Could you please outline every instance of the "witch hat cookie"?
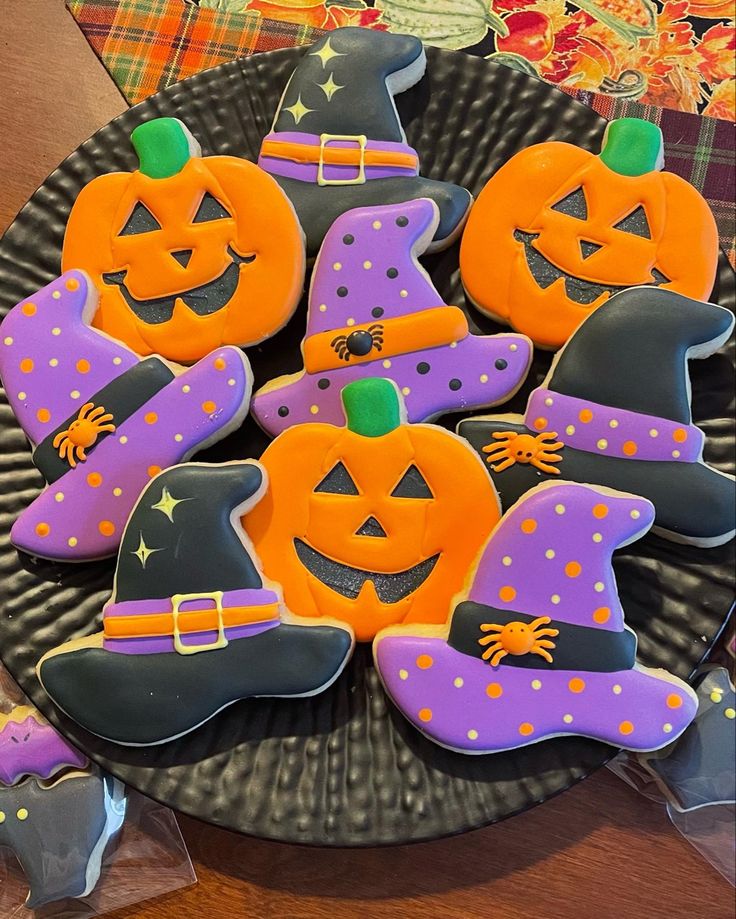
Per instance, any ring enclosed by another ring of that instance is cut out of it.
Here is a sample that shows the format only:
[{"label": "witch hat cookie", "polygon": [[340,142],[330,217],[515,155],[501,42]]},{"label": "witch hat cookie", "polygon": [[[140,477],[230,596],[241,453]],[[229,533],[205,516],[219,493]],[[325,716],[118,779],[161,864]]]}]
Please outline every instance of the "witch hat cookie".
[{"label": "witch hat cookie", "polygon": [[266,449],[260,460],[269,474],[270,490],[246,517],[246,527],[268,576],[282,584],[287,605],[295,614],[309,616],[331,615],[351,625],[359,641],[371,640],[380,628],[396,622],[443,621],[451,598],[462,586],[469,567],[499,515],[498,499],[481,463],[463,440],[437,425],[408,425],[398,387],[388,379],[371,378],[350,382],[342,391],[345,422],[342,426],[320,423],[296,425],[278,436]]},{"label": "witch hat cookie", "polygon": [[237,700],[257,696],[310,696],[323,690],[336,679],[351,654],[353,633],[329,620],[297,620],[284,612],[274,585],[265,586],[239,516],[260,500],[266,490],[266,477],[260,464],[247,461],[215,465],[194,463],[170,468],[156,477],[142,493],[128,521],[118,557],[113,594],[103,610],[104,632],[60,647],[47,654],[36,667],[41,683],[54,702],[87,730],[112,741],[134,746],[158,744],[186,734]]},{"label": "witch hat cookie", "polygon": [[622,289],[649,284],[703,300],[709,296],[715,279],[719,247],[717,225],[708,204],[699,192],[680,176],[664,171],[663,136],[658,126],[638,118],[621,118],[608,124],[599,156],[570,143],[547,142],[522,149],[489,179],[470,215],[460,248],[461,279],[469,297],[480,311],[530,337],[539,348],[558,349],[588,314]]},{"label": "witch hat cookie", "polygon": [[338,218],[327,234],[314,268],[310,292],[306,337],[302,343],[305,371],[272,380],[255,394],[252,410],[257,421],[272,437],[293,425],[315,420],[340,425],[343,418],[340,389],[355,379],[380,376],[393,380],[403,393],[409,422],[423,422],[445,412],[495,404],[509,399],[523,383],[531,360],[532,349],[528,338],[513,334],[480,336],[469,333],[466,315],[456,306],[445,305],[417,258],[426,248],[438,223],[438,207],[426,198],[405,203],[352,210]]},{"label": "witch hat cookie", "polygon": [[449,245],[459,232],[472,201],[471,193],[456,185],[420,177],[418,152],[408,145],[393,99],[420,80],[427,64],[422,44],[416,37],[352,27],[333,30],[311,46],[294,71],[280,101],[271,132],[263,139],[258,164],[277,179],[294,205],[307,237],[307,255],[315,255],[329,227],[345,211],[357,207],[403,202],[420,197],[430,198],[439,206],[440,218],[430,249],[435,250]]},{"label": "witch hat cookie", "polygon": [[585,320],[556,359],[544,383],[531,393],[525,415],[486,416],[462,421],[457,427],[484,459],[505,508],[540,481],[557,478],[612,487],[647,497],[656,507],[656,532],[672,540],[706,547],[720,545],[733,537],[736,524],[736,486],[734,478],[708,466],[703,460],[704,433],[692,423],[687,360],[708,357],[725,343],[734,327],[733,313],[717,305],[696,301],[663,289],[636,288],[617,294]]},{"label": "witch hat cookie", "polygon": [[89,326],[97,304],[97,294],[84,272],[70,271],[9,311],[0,328],[0,372],[11,407],[34,447],[33,460],[49,485],[19,516],[10,532],[13,545],[31,555],[63,561],[81,561],[113,555],[117,550],[125,522],[141,489],[160,470],[185,459],[239,427],[247,412],[252,380],[249,364],[240,349],[224,346],[186,370],[154,357],[142,360],[125,347]]},{"label": "witch hat cookie", "polygon": [[636,636],[625,624],[611,563],[612,550],[635,540],[649,530],[655,514],[647,500],[606,489],[569,483],[546,483],[534,489],[507,512],[493,531],[473,571],[471,584],[456,604],[447,627],[393,627],[378,634],[373,647],[376,664],[389,696],[413,725],[437,743],[464,753],[489,753],[511,749],[563,734],[579,734],[633,750],[656,750],[680,736],[697,711],[697,696],[687,685],[664,670],[645,669],[636,663]]}]

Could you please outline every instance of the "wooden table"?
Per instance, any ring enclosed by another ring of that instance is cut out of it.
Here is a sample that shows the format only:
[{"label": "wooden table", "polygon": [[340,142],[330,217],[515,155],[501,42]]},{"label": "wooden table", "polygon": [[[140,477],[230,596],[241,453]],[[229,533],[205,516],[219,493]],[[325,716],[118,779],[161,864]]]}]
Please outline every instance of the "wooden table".
[{"label": "wooden table", "polygon": [[[379,919],[401,917],[460,919],[672,919],[684,918],[732,919],[735,914],[732,888],[677,834],[663,809],[639,796],[604,768],[587,781],[533,811],[505,823],[448,840],[391,849],[357,850],[317,850],[247,839],[183,818],[180,823],[200,880],[198,886],[115,914],[109,919],[214,919],[239,917],[301,919]],[[125,103],[60,0],[1,0],[0,69],[0,233],[43,179],[77,145],[125,108]]]}]

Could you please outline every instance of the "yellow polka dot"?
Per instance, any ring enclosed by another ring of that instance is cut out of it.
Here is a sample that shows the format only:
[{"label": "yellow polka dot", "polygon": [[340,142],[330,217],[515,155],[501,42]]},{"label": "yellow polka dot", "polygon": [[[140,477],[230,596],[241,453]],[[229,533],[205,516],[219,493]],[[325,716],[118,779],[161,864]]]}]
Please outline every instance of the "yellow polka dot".
[{"label": "yellow polka dot", "polygon": [[488,380],[488,375],[486,374],[481,374],[479,379],[481,383],[486,383]]},{"label": "yellow polka dot", "polygon": [[79,288],[79,284],[78,280],[72,277],[72,278],[67,279],[65,283],[65,287],[70,291],[74,291]]},{"label": "yellow polka dot", "polygon": [[387,359],[382,362],[382,366],[387,369],[391,367],[391,361]]},{"label": "yellow polka dot", "polygon": [[585,408],[580,411],[578,417],[580,421],[586,424],[593,420],[593,412],[589,409]]},{"label": "yellow polka dot", "polygon": [[686,441],[687,437],[687,431],[682,428],[676,428],[672,435],[674,441],[678,443],[682,443]]},{"label": "yellow polka dot", "polygon": [[407,670],[403,668],[399,670],[399,676],[401,680],[405,680],[407,679],[409,675]]},{"label": "yellow polka dot", "polygon": [[510,602],[514,600],[516,596],[516,590],[511,586],[508,585],[501,587],[498,594],[500,599],[504,602]]},{"label": "yellow polka dot", "polygon": [[178,433],[174,435],[174,438],[175,442],[179,443],[183,441],[183,435],[179,433]]},{"label": "yellow polka dot", "polygon": [[518,729],[519,733],[523,736],[528,736],[532,734],[534,730],[532,723],[524,722],[520,724]]},{"label": "yellow polka dot", "polygon": [[119,443],[124,445],[128,443],[128,439],[127,435],[121,435],[119,439]]},{"label": "yellow polka dot", "polygon": [[548,422],[546,418],[539,416],[534,422],[534,428],[540,431],[544,430],[547,426]]},{"label": "yellow polka dot", "polygon": [[722,701],[722,692],[718,689],[716,689],[711,692],[710,697],[711,701],[718,704]]},{"label": "yellow polka dot", "polygon": [[673,727],[671,723],[665,723],[663,726],[663,732],[666,733],[671,733],[673,729]]},{"label": "yellow polka dot", "polygon": [[367,260],[363,262],[363,267],[366,271],[372,268],[372,262],[368,260]]},{"label": "yellow polka dot", "polygon": [[607,449],[608,445],[608,441],[606,439],[602,438],[597,441],[597,445],[598,449],[603,450]]},{"label": "yellow polka dot", "polygon": [[182,387],[182,392],[186,394],[188,394],[191,390],[191,389],[190,385],[186,384],[185,383]]},{"label": "yellow polka dot", "polygon": [[595,622],[599,624],[603,624],[607,622],[610,618],[611,612],[610,608],[603,606],[598,608],[593,612],[592,617]]},{"label": "yellow polka dot", "polygon": [[235,386],[236,384],[236,380],[233,378],[231,378],[227,380],[228,386]]},{"label": "yellow polka dot", "polygon": [[431,709],[427,708],[423,708],[419,710],[418,715],[419,719],[423,722],[429,722],[432,718],[432,713]]},{"label": "yellow polka dot", "polygon": [[113,490],[113,495],[117,497],[121,496],[122,494],[122,489],[119,487],[115,487]]},{"label": "yellow polka dot", "polygon": [[53,336],[59,336],[61,333],[61,328],[59,327],[53,327],[51,331]]},{"label": "yellow polka dot", "polygon": [[679,450],[673,450],[672,453],[672,457],[676,459],[680,457],[681,454]]},{"label": "yellow polka dot", "polygon": [[27,397],[27,393],[24,391],[22,391],[18,393],[18,399],[24,402]]},{"label": "yellow polka dot", "polygon": [[476,740],[478,738],[478,734],[477,730],[473,729],[469,729],[471,730],[468,730],[467,735],[468,739],[472,740]]},{"label": "yellow polka dot", "polygon": [[85,374],[89,372],[90,368],[90,364],[88,360],[84,359],[79,359],[76,363],[76,370],[80,373]]},{"label": "yellow polka dot", "polygon": [[537,522],[532,518],[528,518],[523,520],[521,524],[521,530],[526,534],[530,534],[534,533],[537,528]]},{"label": "yellow polka dot", "polygon": [[221,371],[225,369],[227,365],[225,359],[221,357],[217,357],[214,362],[214,366],[216,370]]},{"label": "yellow polka dot", "polygon": [[566,714],[564,715],[563,716],[563,722],[567,724],[573,723],[572,722],[574,717],[570,714]]},{"label": "yellow polka dot", "polygon": [[609,422],[609,426],[611,429],[615,429],[619,426],[619,422],[615,419],[611,419]]},{"label": "yellow polka dot", "polygon": [[631,519],[639,519],[640,515],[640,512],[635,509],[630,512]]},{"label": "yellow polka dot", "polygon": [[77,545],[78,541],[77,538],[72,536],[67,541],[68,545],[73,548]]},{"label": "yellow polka dot", "polygon": [[411,392],[411,391],[410,387],[406,386],[404,387],[403,387],[401,391],[404,396],[408,396]]},{"label": "yellow polka dot", "polygon": [[59,503],[63,502],[64,498],[65,497],[63,492],[57,492],[54,497],[56,502]]},{"label": "yellow polka dot", "polygon": [[594,589],[595,591],[600,593],[604,591],[605,589],[605,585],[604,583],[599,581],[594,584]]},{"label": "yellow polka dot", "polygon": [[55,358],[53,358],[49,360],[49,366],[54,367],[58,366],[59,361]]},{"label": "yellow polka dot", "polygon": [[547,549],[545,552],[545,557],[550,560],[555,558],[556,552],[555,554],[555,550],[551,549]]},{"label": "yellow polka dot", "polygon": [[202,403],[202,409],[206,414],[210,414],[214,413],[217,407],[215,402],[211,401],[212,400],[208,400]]},{"label": "yellow polka dot", "polygon": [[115,526],[113,522],[108,520],[102,520],[98,525],[99,532],[104,536],[112,536],[115,532]]},{"label": "yellow polka dot", "polygon": [[145,414],[144,418],[145,424],[152,425],[156,423],[158,419],[157,413],[153,412],[149,412]]},{"label": "yellow polka dot", "polygon": [[4,812],[2,811],[0,811],[0,824],[4,823],[5,822],[6,816]]},{"label": "yellow polka dot", "polygon": [[503,690],[501,684],[494,682],[488,684],[486,688],[486,693],[489,697],[494,699],[499,697],[503,694]]},{"label": "yellow polka dot", "polygon": [[314,415],[318,414],[319,410],[319,406],[315,404],[314,404],[310,406],[310,413]]},{"label": "yellow polka dot", "polygon": [[666,701],[667,706],[672,709],[677,709],[681,707],[683,702],[682,698],[679,694],[673,693],[667,696]]},{"label": "yellow polka dot", "polygon": [[502,564],[507,567],[511,565],[512,563],[512,558],[509,556],[504,556],[502,559]]},{"label": "yellow polka dot", "polygon": [[37,308],[35,304],[29,302],[22,305],[22,311],[24,315],[30,317],[36,314]]},{"label": "yellow polka dot", "polygon": [[400,296],[401,298],[405,298],[408,297],[408,291],[404,289],[400,290]]},{"label": "yellow polka dot", "polygon": [[595,518],[602,519],[608,515],[609,509],[605,504],[596,504],[593,508],[593,514]]},{"label": "yellow polka dot", "polygon": [[43,407],[38,409],[36,415],[39,422],[43,423],[47,423],[50,419],[51,415],[49,410]]},{"label": "yellow polka dot", "polygon": [[373,229],[377,230],[381,229],[382,225],[380,220],[374,220],[372,224]]},{"label": "yellow polka dot", "polygon": [[578,677],[573,677],[568,683],[568,687],[570,691],[577,694],[583,692],[585,688],[585,681]]},{"label": "yellow polka dot", "polygon": [[50,526],[46,522],[41,522],[36,525],[35,530],[36,535],[43,538],[47,536],[50,532]]},{"label": "yellow polka dot", "polygon": [[559,594],[553,594],[550,598],[552,604],[557,605],[561,602],[561,598]]},{"label": "yellow polka dot", "polygon": [[736,709],[729,707],[724,710],[724,716],[730,720],[734,720],[736,717]]},{"label": "yellow polka dot", "polygon": [[427,654],[420,654],[416,660],[416,664],[418,668],[424,670],[428,669],[432,667],[434,662],[432,657]]},{"label": "yellow polka dot", "polygon": [[532,680],[531,685],[532,689],[537,690],[541,689],[542,685],[542,684],[541,680],[537,679],[533,679],[535,680]]},{"label": "yellow polka dot", "polygon": [[152,465],[147,468],[147,473],[150,478],[152,478],[157,475],[161,471],[161,467],[157,465]]},{"label": "yellow polka dot", "polygon": [[113,364],[116,365],[120,365],[122,362],[122,358],[118,357],[114,357],[116,358],[113,358]]},{"label": "yellow polka dot", "polygon": [[70,393],[70,397],[73,399],[78,399],[81,395],[79,390],[72,390]]},{"label": "yellow polka dot", "polygon": [[623,735],[628,735],[632,733],[634,729],[634,725],[629,721],[622,721],[619,725],[619,732]]},{"label": "yellow polka dot", "polygon": [[659,433],[658,430],[653,428],[649,430],[649,436],[653,438],[657,438]]},{"label": "yellow polka dot", "polygon": [[11,336],[7,336],[3,339],[5,346],[9,346],[13,344],[13,339]]},{"label": "yellow polka dot", "polygon": [[453,682],[453,684],[456,688],[460,688],[464,685],[464,681],[462,677],[456,677]]},{"label": "yellow polka dot", "polygon": [[612,688],[613,693],[617,695],[621,694],[622,690],[622,687],[618,684],[614,684]]},{"label": "yellow polka dot", "polygon": [[341,271],[342,265],[340,262],[335,262],[334,264],[333,262],[333,270],[337,271]]},{"label": "yellow polka dot", "polygon": [[597,543],[601,542],[603,538],[602,534],[598,532],[597,532],[592,535],[592,540]]},{"label": "yellow polka dot", "polygon": [[19,808],[16,814],[18,821],[25,821],[28,817],[29,814],[27,808]]},{"label": "yellow polka dot", "polygon": [[545,406],[551,406],[555,403],[554,402],[553,398],[549,397],[546,397],[544,401]]},{"label": "yellow polka dot", "polygon": [[324,313],[325,312],[327,311],[327,305],[323,303],[319,305],[319,311]]},{"label": "yellow polka dot", "polygon": [[509,350],[513,352],[516,352],[518,349],[518,345],[514,344],[512,344],[509,346]]},{"label": "yellow polka dot", "polygon": [[557,504],[555,507],[555,512],[559,515],[563,515],[565,512],[565,506],[562,504]]},{"label": "yellow polka dot", "polygon": [[89,486],[93,488],[97,488],[101,485],[103,480],[102,475],[98,472],[91,472],[87,475],[86,480]]},{"label": "yellow polka dot", "polygon": [[24,358],[20,363],[20,368],[21,372],[26,373],[32,372],[34,365],[34,361],[30,358]]},{"label": "yellow polka dot", "polygon": [[575,578],[579,576],[582,570],[582,567],[579,562],[575,561],[571,561],[566,564],[564,571],[566,575],[571,578]]},{"label": "yellow polka dot", "polygon": [[638,447],[634,441],[629,440],[629,441],[624,442],[622,449],[624,454],[628,456],[633,456],[637,453]]},{"label": "yellow polka dot", "polygon": [[57,300],[61,298],[61,292],[57,290],[54,290],[51,295],[53,299]]},{"label": "yellow polka dot", "polygon": [[565,429],[565,433],[569,436],[571,436],[575,434],[575,427],[572,425],[567,425]]}]

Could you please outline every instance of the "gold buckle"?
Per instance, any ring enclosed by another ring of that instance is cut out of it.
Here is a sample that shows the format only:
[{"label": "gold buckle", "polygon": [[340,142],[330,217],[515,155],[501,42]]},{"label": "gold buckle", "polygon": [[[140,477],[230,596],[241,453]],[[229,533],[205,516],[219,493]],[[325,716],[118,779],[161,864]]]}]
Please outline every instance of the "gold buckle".
[{"label": "gold buckle", "polygon": [[[172,606],[174,646],[177,653],[184,655],[190,655],[204,651],[214,650],[227,647],[228,641],[225,632],[222,603],[223,591],[208,592],[187,594],[178,594],[171,597]],[[186,611],[182,612],[180,608],[183,603],[195,600],[215,600],[218,623],[218,635],[214,642],[188,645],[182,643],[178,617],[187,615]]]},{"label": "gold buckle", "polygon": [[[366,183],[365,170],[365,151],[367,143],[367,135],[342,135],[323,133],[320,137],[320,148],[318,166],[317,184],[321,186],[338,186],[361,185]],[[324,149],[330,141],[350,141],[358,144],[360,155],[360,162],[358,168],[358,175],[352,179],[326,179],[324,173]]]}]

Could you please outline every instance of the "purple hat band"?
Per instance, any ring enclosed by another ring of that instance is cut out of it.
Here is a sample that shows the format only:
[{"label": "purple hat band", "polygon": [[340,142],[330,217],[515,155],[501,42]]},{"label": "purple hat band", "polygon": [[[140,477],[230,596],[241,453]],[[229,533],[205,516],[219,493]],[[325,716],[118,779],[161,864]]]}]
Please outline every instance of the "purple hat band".
[{"label": "purple hat band", "polygon": [[539,387],[530,396],[525,417],[526,427],[539,432],[554,431],[565,446],[590,453],[620,458],[647,461],[670,461],[688,463],[697,462],[703,453],[704,433],[694,425],[684,425],[670,420],[626,410],[602,405]]}]

